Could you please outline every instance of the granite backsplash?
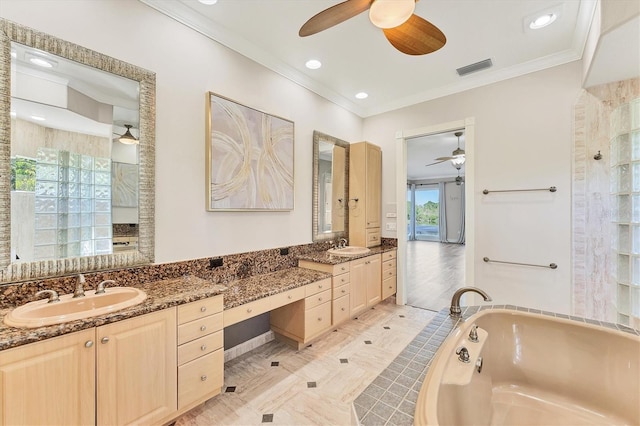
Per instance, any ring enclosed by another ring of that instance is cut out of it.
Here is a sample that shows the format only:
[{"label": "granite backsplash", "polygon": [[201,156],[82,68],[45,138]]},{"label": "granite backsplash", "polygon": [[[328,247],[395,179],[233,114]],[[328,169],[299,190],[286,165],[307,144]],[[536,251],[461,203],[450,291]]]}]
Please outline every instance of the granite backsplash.
[{"label": "granite backsplash", "polygon": [[[310,252],[329,249],[331,245],[328,241],[249,252],[160,264],[153,264],[121,269],[93,272],[84,274],[86,281],[85,290],[94,289],[99,282],[110,279],[116,281],[118,286],[135,286],[163,280],[176,278],[187,275],[192,275],[206,280],[215,284],[223,284],[261,274],[273,272],[297,266],[299,256]],[[33,300],[37,291],[48,289],[54,290],[61,294],[73,293],[77,280],[77,275],[72,275],[39,280],[5,284],[0,287],[0,309],[9,308]],[[393,238],[382,238],[382,245],[397,246],[397,240]],[[212,268],[210,262],[215,259],[222,259],[222,266]]]}]

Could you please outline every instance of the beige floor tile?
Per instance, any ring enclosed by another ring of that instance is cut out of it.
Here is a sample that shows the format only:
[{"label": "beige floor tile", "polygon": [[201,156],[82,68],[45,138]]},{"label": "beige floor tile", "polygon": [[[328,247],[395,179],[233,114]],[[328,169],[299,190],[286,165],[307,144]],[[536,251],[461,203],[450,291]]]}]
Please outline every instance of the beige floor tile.
[{"label": "beige floor tile", "polygon": [[[398,306],[391,300],[382,303],[340,326],[336,332],[330,332],[316,341],[309,347],[297,351],[277,341],[270,342],[225,364],[225,386],[236,386],[236,392],[223,393],[178,419],[175,426],[234,425],[262,425],[263,414],[273,414],[272,425],[346,425],[350,423],[350,410],[353,401],[427,324],[435,314],[429,311],[408,306]],[[309,388],[307,382],[315,382],[316,387]],[[271,366],[272,361],[280,362],[276,368]],[[341,363],[339,359],[347,359],[348,363]],[[371,340],[371,345],[365,344],[365,340]]]}]

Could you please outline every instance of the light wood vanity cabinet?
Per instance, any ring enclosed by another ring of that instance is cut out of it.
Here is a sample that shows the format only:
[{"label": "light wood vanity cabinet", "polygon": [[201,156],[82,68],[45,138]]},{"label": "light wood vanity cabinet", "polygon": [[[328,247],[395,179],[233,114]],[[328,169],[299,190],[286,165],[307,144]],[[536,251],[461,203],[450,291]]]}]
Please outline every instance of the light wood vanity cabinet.
[{"label": "light wood vanity cabinet", "polygon": [[178,411],[185,411],[220,393],[223,383],[224,367],[223,330],[223,296],[219,295],[177,307],[178,379]]},{"label": "light wood vanity cabinet", "polygon": [[96,389],[97,425],[154,424],[176,412],[176,311],[174,307],[95,328],[96,330],[96,369],[97,385]]},{"label": "light wood vanity cabinet", "polygon": [[0,425],[95,425],[95,329],[93,328],[6,350],[0,352]]},{"label": "light wood vanity cabinet", "polygon": [[378,303],[382,300],[381,295],[381,257],[379,253],[375,255],[369,256],[351,261],[350,269],[351,269],[351,306],[350,315],[354,316],[366,309]]},{"label": "light wood vanity cabinet", "polygon": [[397,270],[396,249],[382,254],[382,300],[386,299],[396,293],[397,287]]},{"label": "light wood vanity cabinet", "polygon": [[161,311],[7,350],[0,352],[0,370],[2,389],[0,396],[0,423],[4,425],[27,425],[96,424],[101,425],[154,424],[176,413],[176,352],[175,307]]},{"label": "light wood vanity cabinet", "polygon": [[331,277],[317,282],[304,286],[305,295],[304,299],[290,303],[272,310],[270,314],[270,325],[277,338],[299,349],[303,347],[312,340],[330,329],[332,325],[332,292]]},{"label": "light wood vanity cabinet", "polygon": [[332,274],[331,283],[331,300],[332,304],[331,309],[331,326],[336,326],[350,317],[350,263],[348,262],[336,265],[323,264],[304,260],[299,260],[299,267],[316,270]]},{"label": "light wood vanity cabinet", "polygon": [[367,142],[360,142],[350,145],[349,192],[349,244],[353,246],[360,246],[369,247],[381,245],[381,195],[382,155],[380,147]]}]

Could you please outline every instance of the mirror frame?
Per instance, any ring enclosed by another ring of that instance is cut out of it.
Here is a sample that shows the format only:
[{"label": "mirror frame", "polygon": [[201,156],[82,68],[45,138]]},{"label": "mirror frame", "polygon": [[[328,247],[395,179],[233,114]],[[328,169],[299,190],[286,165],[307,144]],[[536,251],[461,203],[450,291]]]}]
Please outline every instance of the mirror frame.
[{"label": "mirror frame", "polygon": [[[155,73],[125,62],[7,20],[0,17],[0,283],[8,283],[41,279],[77,273],[115,269],[150,263],[154,262],[154,241],[155,237],[154,220],[155,198],[155,112],[156,78]],[[139,138],[139,217],[138,250],[114,254],[44,260],[40,261],[11,263],[11,216],[10,198],[11,105],[11,41],[34,48],[113,74],[137,81],[140,89],[139,98],[140,133]]]},{"label": "mirror frame", "polygon": [[345,208],[345,226],[344,231],[336,232],[320,233],[318,228],[319,226],[319,145],[322,140],[345,148],[345,180],[344,189],[345,199],[348,199],[349,185],[349,148],[350,144],[347,142],[314,130],[313,135],[313,180],[312,203],[312,241],[315,242],[329,241],[337,238],[347,238],[349,229],[348,213]]}]

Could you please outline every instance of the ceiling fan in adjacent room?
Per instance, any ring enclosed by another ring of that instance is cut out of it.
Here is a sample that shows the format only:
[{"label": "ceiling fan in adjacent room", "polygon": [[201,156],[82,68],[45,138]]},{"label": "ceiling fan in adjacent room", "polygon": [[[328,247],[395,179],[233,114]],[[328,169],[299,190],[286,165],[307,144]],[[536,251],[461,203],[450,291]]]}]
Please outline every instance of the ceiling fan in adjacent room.
[{"label": "ceiling fan in adjacent room", "polygon": [[437,157],[435,162],[425,165],[430,166],[442,163],[446,161],[451,161],[452,165],[459,170],[460,167],[464,164],[465,160],[465,150],[460,148],[460,138],[463,134],[463,132],[459,131],[454,133],[457,138],[457,148],[453,151],[451,156],[441,157]]},{"label": "ceiling fan in adjacent room", "polygon": [[422,55],[431,53],[443,47],[446,42],[446,37],[437,27],[426,20],[414,14],[416,0],[347,0],[322,11],[311,18],[302,26],[299,32],[299,36],[303,37],[315,34],[347,20],[369,9],[369,18],[374,25],[382,29],[388,41],[400,52],[410,55]]}]

